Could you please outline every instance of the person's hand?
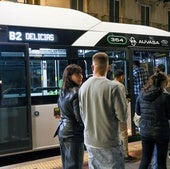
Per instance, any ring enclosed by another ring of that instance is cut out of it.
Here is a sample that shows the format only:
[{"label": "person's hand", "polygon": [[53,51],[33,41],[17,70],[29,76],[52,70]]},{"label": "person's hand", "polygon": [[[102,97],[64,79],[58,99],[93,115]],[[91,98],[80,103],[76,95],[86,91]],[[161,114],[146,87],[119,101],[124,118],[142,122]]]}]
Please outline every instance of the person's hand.
[{"label": "person's hand", "polygon": [[55,107],[54,110],[54,116],[56,119],[60,119],[61,117],[60,111],[59,107]]},{"label": "person's hand", "polygon": [[57,119],[60,119],[62,117],[60,116],[62,115],[59,114],[55,115],[56,120]]}]

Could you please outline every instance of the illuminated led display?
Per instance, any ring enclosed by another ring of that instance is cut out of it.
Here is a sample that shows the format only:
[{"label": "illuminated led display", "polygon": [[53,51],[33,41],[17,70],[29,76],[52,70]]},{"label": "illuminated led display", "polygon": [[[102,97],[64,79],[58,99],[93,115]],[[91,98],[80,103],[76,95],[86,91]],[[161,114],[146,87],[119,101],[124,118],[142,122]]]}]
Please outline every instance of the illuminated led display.
[{"label": "illuminated led display", "polygon": [[46,33],[39,33],[27,32],[13,31],[9,31],[9,40],[14,41],[39,41],[50,42],[54,42],[55,40],[55,36],[54,34]]}]

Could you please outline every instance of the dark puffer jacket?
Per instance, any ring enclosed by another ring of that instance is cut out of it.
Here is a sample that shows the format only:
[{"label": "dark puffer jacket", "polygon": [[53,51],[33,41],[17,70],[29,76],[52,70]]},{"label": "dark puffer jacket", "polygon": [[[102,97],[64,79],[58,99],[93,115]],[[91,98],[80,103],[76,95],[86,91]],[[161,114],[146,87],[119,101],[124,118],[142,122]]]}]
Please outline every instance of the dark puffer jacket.
[{"label": "dark puffer jacket", "polygon": [[170,120],[170,94],[166,93],[165,94],[161,88],[151,88],[149,89],[141,92],[136,101],[136,105],[135,110],[138,115],[141,115],[140,130],[140,132],[141,136],[155,139],[164,138],[169,138],[170,136],[170,127],[168,121],[169,118]]},{"label": "dark puffer jacket", "polygon": [[79,107],[78,94],[78,87],[75,87],[66,92],[62,91],[59,98],[58,103],[59,109],[60,107],[61,117],[58,128],[57,129],[54,136],[58,135],[60,140],[65,141],[82,142],[84,141],[83,132],[84,128],[83,124],[81,120]]}]

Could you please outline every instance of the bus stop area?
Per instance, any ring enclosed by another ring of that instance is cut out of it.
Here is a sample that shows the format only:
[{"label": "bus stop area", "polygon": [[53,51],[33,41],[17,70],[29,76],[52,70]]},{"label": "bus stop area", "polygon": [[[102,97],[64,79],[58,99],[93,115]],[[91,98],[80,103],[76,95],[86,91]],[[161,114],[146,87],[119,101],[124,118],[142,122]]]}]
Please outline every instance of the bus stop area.
[{"label": "bus stop area", "polygon": [[[60,156],[53,156],[53,157],[41,159],[39,160],[32,161],[16,164],[8,166],[1,167],[1,169],[62,169],[62,165],[61,158]],[[129,143],[129,147],[130,155],[136,158],[136,160],[131,162],[126,162],[125,165],[125,169],[138,169],[140,163],[142,150],[141,141],[136,141],[138,142],[131,142]],[[84,159],[84,165],[83,169],[88,169],[88,155],[86,151],[85,150]],[[170,159],[167,159],[167,169],[170,169]]]}]

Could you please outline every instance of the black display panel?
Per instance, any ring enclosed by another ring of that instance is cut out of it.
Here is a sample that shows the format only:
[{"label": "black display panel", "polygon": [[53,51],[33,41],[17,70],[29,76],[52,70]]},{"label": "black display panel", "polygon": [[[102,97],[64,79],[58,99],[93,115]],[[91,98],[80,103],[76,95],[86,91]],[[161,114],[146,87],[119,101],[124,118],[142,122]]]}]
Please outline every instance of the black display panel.
[{"label": "black display panel", "polygon": [[72,45],[72,43],[80,37],[85,31],[77,30],[56,29],[44,28],[34,28],[30,27],[12,26],[8,26],[8,41],[11,42],[15,42],[34,43],[44,43],[60,45]]},{"label": "black display panel", "polygon": [[133,34],[123,34],[113,33],[109,33],[101,39],[96,45],[96,46],[100,46],[117,47],[149,47],[169,48],[170,46],[170,37],[156,36],[139,35]]}]

